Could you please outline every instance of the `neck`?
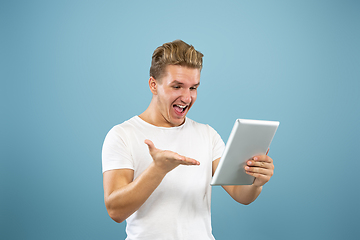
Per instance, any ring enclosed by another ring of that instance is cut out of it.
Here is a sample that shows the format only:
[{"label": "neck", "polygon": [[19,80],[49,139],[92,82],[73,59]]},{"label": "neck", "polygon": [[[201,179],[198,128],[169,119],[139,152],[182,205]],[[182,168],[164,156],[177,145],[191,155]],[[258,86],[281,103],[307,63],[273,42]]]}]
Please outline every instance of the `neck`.
[{"label": "neck", "polygon": [[143,113],[139,115],[140,118],[146,122],[155,126],[162,127],[174,127],[182,125],[184,123],[182,123],[178,125],[174,125],[174,123],[170,122],[170,117],[168,116],[164,116],[162,115],[167,113],[163,111],[163,113],[161,112],[156,103],[154,98],[153,98],[148,107]]},{"label": "neck", "polygon": [[141,119],[150,124],[157,126],[161,126],[163,124],[159,124],[162,122],[160,121],[158,116],[162,116],[161,115],[157,108],[155,103],[155,99],[153,97],[152,100],[149,105],[147,109],[142,113],[139,116]]}]

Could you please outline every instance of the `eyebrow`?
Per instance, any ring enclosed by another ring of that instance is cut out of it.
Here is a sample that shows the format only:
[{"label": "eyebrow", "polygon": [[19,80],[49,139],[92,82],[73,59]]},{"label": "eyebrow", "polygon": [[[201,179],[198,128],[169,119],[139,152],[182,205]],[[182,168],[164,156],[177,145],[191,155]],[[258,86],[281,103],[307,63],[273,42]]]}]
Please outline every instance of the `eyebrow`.
[{"label": "eyebrow", "polygon": [[[171,81],[171,84],[184,85],[183,83],[176,80],[175,79],[172,83]],[[196,86],[196,87],[200,85],[200,81],[199,83],[193,85],[193,87]]]}]

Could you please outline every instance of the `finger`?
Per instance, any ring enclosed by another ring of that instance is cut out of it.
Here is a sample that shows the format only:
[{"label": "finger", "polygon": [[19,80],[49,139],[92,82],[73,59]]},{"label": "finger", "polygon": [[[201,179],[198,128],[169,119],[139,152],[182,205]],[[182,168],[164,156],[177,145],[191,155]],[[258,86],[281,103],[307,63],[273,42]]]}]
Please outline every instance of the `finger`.
[{"label": "finger", "polygon": [[263,175],[268,176],[272,176],[273,174],[273,169],[264,168],[256,167],[252,167],[246,166],[245,169],[246,172],[249,173],[254,173]]},{"label": "finger", "polygon": [[182,162],[186,161],[186,157],[185,157],[174,152],[168,151],[164,151],[171,155],[172,156],[168,158],[171,159],[172,159],[176,161]]},{"label": "finger", "polygon": [[272,158],[266,155],[261,155],[257,156],[254,156],[252,159],[252,160],[257,161],[261,161],[271,163],[273,162]]},{"label": "finger", "polygon": [[191,158],[185,157],[184,163],[186,164],[184,165],[201,165],[199,164],[201,163],[196,160]]},{"label": "finger", "polygon": [[261,173],[246,172],[247,174],[252,176],[256,178],[263,179],[270,179],[270,176],[269,175],[259,174]]},{"label": "finger", "polygon": [[271,163],[260,161],[256,161],[250,160],[246,162],[246,165],[252,167],[256,167],[268,169],[274,169],[274,165]]},{"label": "finger", "polygon": [[148,145],[149,151],[151,152],[156,149],[155,145],[154,144],[151,140],[147,139],[143,142]]},{"label": "finger", "polygon": [[271,176],[261,175],[263,174],[253,173],[248,172],[246,173],[256,178],[255,179],[255,180],[253,184],[258,186],[262,186],[268,182],[270,180]]},{"label": "finger", "polygon": [[173,156],[174,158],[174,159],[178,161],[179,164],[186,165],[200,165],[200,163],[194,159],[183,156],[176,153],[175,152]]},{"label": "finger", "polygon": [[171,161],[175,161],[179,164],[186,165],[200,165],[200,163],[194,159],[183,156],[178,154],[178,153],[170,151],[163,151],[163,153],[167,154],[167,159]]}]

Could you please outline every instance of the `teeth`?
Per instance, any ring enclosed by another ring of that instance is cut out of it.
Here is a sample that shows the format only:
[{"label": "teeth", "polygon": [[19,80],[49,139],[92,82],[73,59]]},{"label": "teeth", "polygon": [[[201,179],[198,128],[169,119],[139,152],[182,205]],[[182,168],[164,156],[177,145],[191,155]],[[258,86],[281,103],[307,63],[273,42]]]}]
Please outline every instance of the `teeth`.
[{"label": "teeth", "polygon": [[183,105],[175,105],[181,108],[185,108],[186,106],[187,105],[181,106]]}]

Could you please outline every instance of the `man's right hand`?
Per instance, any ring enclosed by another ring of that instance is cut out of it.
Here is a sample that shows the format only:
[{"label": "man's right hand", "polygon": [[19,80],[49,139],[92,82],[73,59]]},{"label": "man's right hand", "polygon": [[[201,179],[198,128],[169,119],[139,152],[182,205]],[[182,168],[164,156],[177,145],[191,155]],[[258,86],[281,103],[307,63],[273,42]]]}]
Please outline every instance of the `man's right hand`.
[{"label": "man's right hand", "polygon": [[157,149],[154,144],[151,140],[146,139],[144,142],[148,145],[149,151],[151,156],[152,156],[155,166],[165,174],[169,172],[175,168],[180,165],[200,165],[200,162],[199,162],[194,159],[183,156],[171,151]]},{"label": "man's right hand", "polygon": [[150,153],[153,159],[153,161],[151,165],[134,180],[134,170],[130,169],[116,169],[104,172],[103,174],[105,203],[107,209],[110,217],[117,222],[121,222],[128,218],[132,214],[139,209],[159,185],[167,173],[179,165],[199,165],[200,163],[193,159],[183,156],[171,151],[157,149],[151,140],[145,140],[145,143],[148,145]]}]

